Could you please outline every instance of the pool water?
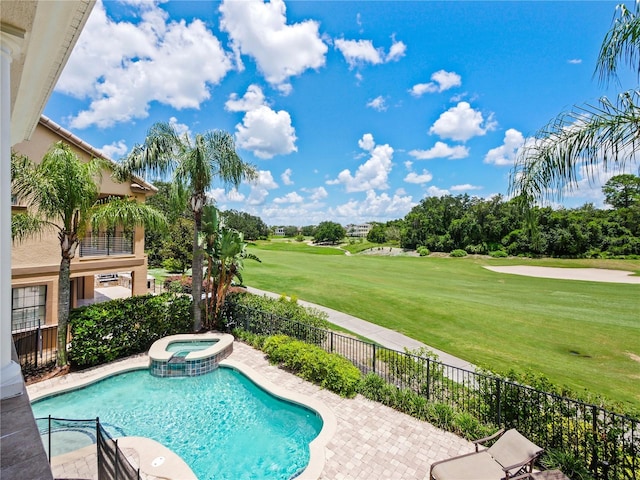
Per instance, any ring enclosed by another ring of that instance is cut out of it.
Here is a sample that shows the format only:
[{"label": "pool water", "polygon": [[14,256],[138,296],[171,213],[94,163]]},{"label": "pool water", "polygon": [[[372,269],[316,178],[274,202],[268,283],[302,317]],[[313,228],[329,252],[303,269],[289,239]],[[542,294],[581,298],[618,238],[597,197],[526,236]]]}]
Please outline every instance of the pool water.
[{"label": "pool water", "polygon": [[219,340],[200,340],[196,341],[180,341],[172,342],[167,345],[166,350],[168,352],[174,353],[178,356],[185,356],[191,352],[203,350],[208,348],[215,344]]},{"label": "pool water", "polygon": [[261,389],[242,374],[234,370],[222,367],[205,375],[194,377],[153,377],[145,369],[121,374],[77,390],[34,402],[32,406],[36,418],[51,416],[62,418],[100,418],[100,422],[114,426],[128,436],[144,436],[160,442],[182,457],[200,480],[223,479],[289,479],[304,469],[309,461],[309,444],[319,433],[322,427],[322,420],[316,413],[302,406],[279,399]]}]

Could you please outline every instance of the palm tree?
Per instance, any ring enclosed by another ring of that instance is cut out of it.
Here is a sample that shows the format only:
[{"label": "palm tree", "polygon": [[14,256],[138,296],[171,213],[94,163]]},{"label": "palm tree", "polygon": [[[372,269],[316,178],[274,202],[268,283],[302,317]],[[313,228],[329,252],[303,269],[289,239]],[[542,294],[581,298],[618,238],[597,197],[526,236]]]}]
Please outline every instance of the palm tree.
[{"label": "palm tree", "polygon": [[249,259],[261,262],[259,258],[247,251],[247,244],[244,240],[242,232],[226,227],[221,220],[218,210],[212,204],[204,207],[202,224],[201,241],[207,261],[207,281],[206,322],[208,329],[219,325],[220,315],[231,283],[236,277],[242,284],[242,277],[241,272],[244,267],[244,260]]},{"label": "palm tree", "polygon": [[238,187],[242,180],[250,180],[256,178],[257,174],[255,168],[242,160],[236,151],[233,138],[228,132],[216,131],[196,135],[193,140],[186,134],[180,135],[171,124],[159,122],[151,127],[144,143],[136,146],[122,164],[122,170],[126,173],[161,175],[172,174],[172,196],[179,201],[188,202],[194,216],[193,255],[192,271],[193,319],[194,331],[199,331],[202,327],[202,316],[201,307],[203,270],[202,253],[198,239],[202,223],[202,211],[207,202],[206,192],[217,178],[226,187],[231,186]]},{"label": "palm tree", "polygon": [[70,146],[60,141],[52,145],[39,164],[35,164],[24,156],[12,155],[11,162],[12,193],[28,207],[27,212],[12,215],[12,238],[19,242],[49,229],[57,230],[61,251],[61,259],[59,275],[58,306],[57,367],[64,367],[67,363],[66,345],[70,304],[70,263],[82,238],[90,226],[93,231],[112,228],[118,225],[143,225],[162,229],[165,225],[164,216],[149,206],[132,199],[100,198],[99,182],[103,171],[113,169],[114,165],[106,160],[95,158],[85,163],[72,151]]},{"label": "palm tree", "polygon": [[[578,172],[581,166],[590,180],[595,177],[596,168],[600,162],[605,170],[614,166],[621,168],[626,164],[635,162],[640,140],[640,93],[636,88],[619,94],[615,102],[603,96],[595,105],[586,104],[560,114],[546,126],[539,130],[532,141],[527,142],[518,156],[510,181],[510,192],[529,203],[535,200],[549,198],[561,198],[564,190],[572,190],[578,186]],[[635,13],[623,5],[618,5],[612,26],[606,35],[600,50],[595,74],[605,83],[617,77],[619,63],[626,64],[640,76],[640,3],[636,2]]]}]

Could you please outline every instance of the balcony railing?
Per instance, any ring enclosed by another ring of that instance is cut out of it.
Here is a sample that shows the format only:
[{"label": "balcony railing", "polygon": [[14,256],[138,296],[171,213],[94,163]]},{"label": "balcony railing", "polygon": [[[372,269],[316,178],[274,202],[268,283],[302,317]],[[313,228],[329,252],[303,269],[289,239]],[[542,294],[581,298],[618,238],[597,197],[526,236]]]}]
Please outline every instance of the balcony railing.
[{"label": "balcony railing", "polygon": [[133,254],[133,239],[120,235],[96,234],[89,233],[80,241],[80,257],[97,256],[107,256],[129,254]]}]

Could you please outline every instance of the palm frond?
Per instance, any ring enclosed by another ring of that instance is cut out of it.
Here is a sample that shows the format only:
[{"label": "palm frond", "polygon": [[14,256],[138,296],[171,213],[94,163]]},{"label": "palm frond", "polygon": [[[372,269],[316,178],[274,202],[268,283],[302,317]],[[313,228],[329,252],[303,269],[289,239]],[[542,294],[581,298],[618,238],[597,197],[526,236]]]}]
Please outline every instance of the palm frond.
[{"label": "palm frond", "polygon": [[28,238],[43,234],[45,231],[58,229],[56,225],[41,219],[36,216],[25,213],[12,214],[11,221],[11,232],[12,240],[16,242],[21,242]]},{"label": "palm frond", "polygon": [[174,169],[181,151],[184,147],[178,134],[171,124],[162,122],[157,122],[149,130],[144,143],[135,145],[129,155],[120,163],[116,173],[119,179],[127,178],[131,175],[138,175],[163,176]]},{"label": "palm frond", "polygon": [[636,1],[636,9],[635,13],[631,11],[623,4],[618,5],[612,26],[605,36],[598,56],[595,73],[603,84],[613,78],[617,78],[619,64],[621,63],[635,71],[640,79],[640,2]]},{"label": "palm frond", "polygon": [[146,228],[162,230],[167,228],[167,221],[163,214],[147,204],[138,202],[134,199],[114,199],[103,204],[96,204],[92,210],[91,215],[92,230],[97,231],[103,229],[108,229],[118,226],[145,226]]},{"label": "palm frond", "polygon": [[605,97],[601,98],[598,104],[576,107],[572,110],[561,114],[538,132],[533,140],[528,142],[520,151],[510,178],[510,194],[530,199],[561,199],[565,190],[572,191],[578,184],[578,174],[581,168],[591,181],[595,176],[597,166],[606,170],[614,166],[622,168],[626,163],[635,161],[640,139],[640,93],[634,90],[620,94],[615,104]]}]

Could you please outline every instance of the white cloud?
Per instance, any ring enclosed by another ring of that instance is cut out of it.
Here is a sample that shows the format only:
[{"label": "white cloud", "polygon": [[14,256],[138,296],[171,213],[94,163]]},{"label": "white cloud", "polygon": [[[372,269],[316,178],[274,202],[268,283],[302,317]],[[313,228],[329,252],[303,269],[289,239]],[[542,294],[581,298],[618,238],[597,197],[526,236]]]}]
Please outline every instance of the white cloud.
[{"label": "white cloud", "polygon": [[310,194],[309,198],[313,201],[316,202],[328,197],[328,193],[325,188],[321,186],[322,187],[312,188],[303,188],[301,189],[302,191]]},{"label": "white cloud", "polygon": [[383,62],[384,53],[380,49],[376,49],[373,45],[372,41],[368,40],[351,40],[337,39],[335,42],[335,46],[342,54],[352,68],[360,64],[370,63],[375,65]]},{"label": "white cloud", "polygon": [[375,142],[372,134],[368,133],[367,133],[363,135],[363,136],[358,142],[358,146],[362,149],[368,152],[371,152],[375,146]]},{"label": "white cloud", "polygon": [[366,106],[378,111],[386,111],[388,107],[387,108],[386,102],[384,97],[380,96],[378,96],[366,104]]},{"label": "white cloud", "polygon": [[180,137],[185,135],[189,138],[193,138],[192,134],[189,128],[186,124],[179,123],[176,117],[170,117],[169,122],[170,125]]},{"label": "white cloud", "polygon": [[423,170],[421,175],[414,172],[409,172],[403,180],[408,183],[419,184],[424,184],[430,182],[434,176],[426,170]]},{"label": "white cloud", "polygon": [[196,19],[191,22],[169,20],[168,14],[154,3],[142,3],[132,6],[139,10],[140,22],[136,24],[124,21],[118,22],[107,17],[103,4],[99,0],[94,7],[85,27],[56,86],[56,90],[76,98],[91,100],[88,108],[68,120],[72,128],[85,128],[95,124],[102,128],[134,119],[147,117],[150,102],[156,101],[176,109],[198,108],[202,102],[210,98],[210,87],[219,83],[232,68],[232,61],[219,42],[202,21]]},{"label": "white cloud", "polygon": [[411,196],[401,196],[396,194],[392,197],[385,193],[378,195],[372,190],[366,191],[366,199],[362,201],[352,200],[348,202],[330,209],[328,213],[331,217],[344,222],[358,222],[370,220],[384,220],[401,217],[405,216],[412,207],[416,205]]},{"label": "white cloud", "polygon": [[372,40],[353,40],[337,39],[334,43],[335,47],[340,51],[351,68],[361,65],[368,64],[376,65],[388,62],[399,60],[406,53],[406,46],[403,42],[394,40],[388,54],[385,54],[384,49],[374,47]]},{"label": "white cloud", "polygon": [[480,186],[476,186],[469,184],[462,184],[458,185],[454,185],[450,187],[450,190],[455,192],[459,191],[463,191],[480,190],[484,187]]},{"label": "white cloud", "polygon": [[407,46],[401,41],[395,41],[395,38],[392,45],[390,48],[389,52],[386,56],[386,62],[397,61],[405,55]]},{"label": "white cloud", "polygon": [[251,185],[251,190],[247,199],[247,204],[256,206],[264,204],[270,190],[278,188],[278,184],[274,180],[271,171],[259,170],[258,173],[258,177]]},{"label": "white cloud", "polygon": [[427,190],[427,196],[434,197],[441,197],[450,194],[449,190],[445,189],[441,189],[435,186],[429,186]]},{"label": "white cloud", "polygon": [[511,128],[506,131],[504,138],[503,145],[492,149],[488,151],[484,159],[484,163],[491,164],[498,166],[513,166],[519,150],[524,144],[525,140],[521,132]]},{"label": "white cloud", "polygon": [[328,48],[319,35],[319,25],[317,21],[308,20],[293,24],[287,24],[286,13],[286,6],[283,0],[273,0],[266,2],[259,0],[229,1],[225,0],[220,7],[221,17],[220,28],[229,34],[239,68],[243,68],[241,55],[248,55],[255,59],[259,70],[263,73],[266,80],[286,94],[292,89],[288,79],[301,74],[308,69],[317,69],[325,65],[325,56]]},{"label": "white cloud", "polygon": [[261,106],[266,105],[266,99],[260,86],[254,84],[250,85],[242,98],[238,98],[237,93],[232,93],[229,98],[229,99],[225,104],[225,109],[232,112],[247,112],[256,109]]},{"label": "white cloud", "polygon": [[465,141],[475,136],[480,136],[485,135],[487,131],[495,129],[496,124],[493,120],[492,115],[485,121],[481,112],[473,109],[468,102],[460,102],[454,107],[441,114],[429,130],[429,133],[438,135],[442,138],[449,138],[456,141]]},{"label": "white cloud", "polygon": [[582,63],[582,59],[576,58],[574,59],[569,59],[568,62],[570,64],[580,64]]},{"label": "white cloud", "polygon": [[443,69],[432,74],[431,77],[432,82],[426,83],[420,83],[413,86],[409,91],[414,96],[419,97],[426,93],[433,93],[445,91],[454,87],[458,87],[462,85],[461,76],[454,72],[448,72]]},{"label": "white cloud", "polygon": [[428,160],[438,158],[460,159],[468,157],[469,153],[469,148],[462,145],[451,146],[438,140],[430,150],[411,150],[408,154],[419,160]]},{"label": "white cloud", "polygon": [[267,189],[274,189],[279,187],[275,181],[271,172],[267,170],[258,170],[258,178],[252,182],[252,185],[260,187]]},{"label": "white cloud", "polygon": [[214,201],[214,202],[220,209],[223,203],[229,202],[233,202],[237,203],[245,201],[245,195],[241,193],[237,190],[233,189],[227,192],[224,188],[214,188],[207,192],[207,196]]},{"label": "white cloud", "polygon": [[108,145],[104,145],[100,150],[105,156],[111,159],[116,160],[123,156],[128,152],[128,148],[124,140],[119,140],[121,141],[114,142]]},{"label": "white cloud", "polygon": [[280,197],[273,199],[274,203],[279,204],[291,203],[293,204],[298,203],[302,203],[304,200],[302,196],[301,196],[296,192],[291,192],[282,197]]},{"label": "white cloud", "polygon": [[226,109],[232,111],[246,111],[241,124],[237,124],[235,138],[238,147],[251,151],[259,158],[268,159],[278,155],[285,155],[297,151],[295,143],[297,139],[288,111],[281,110],[276,112],[266,105],[264,96],[260,87],[256,85],[251,85],[243,97],[239,99],[237,94],[232,94],[225,104]]},{"label": "white cloud", "polygon": [[291,185],[294,183],[291,179],[292,171],[289,167],[281,174],[281,179],[285,185]]},{"label": "white cloud", "polygon": [[336,179],[325,182],[330,185],[342,184],[347,192],[356,192],[377,189],[388,189],[387,179],[392,167],[393,148],[387,144],[383,145],[375,145],[372,134],[365,134],[359,142],[360,147],[369,152],[371,156],[364,164],[360,165],[353,176],[350,170],[346,169],[341,172]]}]

